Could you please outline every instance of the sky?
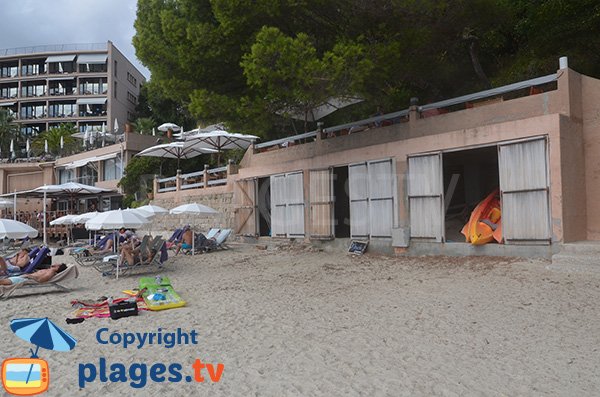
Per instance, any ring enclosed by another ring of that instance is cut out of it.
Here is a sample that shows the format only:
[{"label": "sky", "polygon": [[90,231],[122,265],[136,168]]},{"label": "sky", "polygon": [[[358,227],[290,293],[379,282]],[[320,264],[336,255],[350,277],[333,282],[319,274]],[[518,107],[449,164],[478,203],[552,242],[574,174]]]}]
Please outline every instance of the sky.
[{"label": "sky", "polygon": [[45,45],[64,44],[97,43],[105,43],[109,40],[138,68],[147,79],[150,75],[149,71],[137,60],[132,42],[132,38],[135,33],[133,24],[136,17],[137,0],[0,0],[0,15],[2,19],[0,26],[0,49]]}]

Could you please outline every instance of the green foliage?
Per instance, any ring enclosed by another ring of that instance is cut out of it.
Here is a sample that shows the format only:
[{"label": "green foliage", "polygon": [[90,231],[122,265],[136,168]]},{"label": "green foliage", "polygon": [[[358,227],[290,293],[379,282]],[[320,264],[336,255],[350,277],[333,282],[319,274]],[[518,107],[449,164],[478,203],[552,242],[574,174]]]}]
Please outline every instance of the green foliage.
[{"label": "green foliage", "polygon": [[149,117],[142,117],[137,119],[134,123],[134,127],[135,131],[141,134],[150,135],[152,135],[153,129],[154,127],[155,129],[155,123],[153,119]]},{"label": "green foliage", "polygon": [[9,152],[10,144],[11,140],[20,137],[19,129],[18,125],[14,121],[8,110],[0,107],[0,146],[1,152],[6,156]]},{"label": "green foliage", "polygon": [[[38,135],[32,142],[32,150],[35,155],[39,155],[45,152],[45,142],[48,141],[48,150],[50,154],[57,155],[63,155],[72,153],[75,149],[79,141],[72,137],[72,134],[76,133],[77,131],[76,127],[71,123],[61,124],[59,126],[43,132]],[[64,145],[62,151],[60,145],[61,137],[62,137]]]},{"label": "green foliage", "polygon": [[134,157],[127,165],[125,169],[124,175],[121,179],[118,185],[123,188],[124,193],[127,195],[133,195],[136,193],[144,195],[148,192],[152,191],[152,182],[154,175],[158,173],[161,165],[161,159],[154,157]]},{"label": "green foliage", "polygon": [[[327,125],[346,122],[371,115],[378,109],[389,112],[408,107],[409,97],[417,96],[422,104],[550,73],[556,69],[559,56],[569,56],[571,67],[585,74],[600,77],[600,4],[595,0],[568,1],[560,0],[350,0],[339,2],[323,0],[139,0],[133,41],[137,55],[153,74],[148,84],[146,108],[155,120],[187,124],[223,122],[236,131],[253,133],[269,138],[297,132],[291,114],[302,113],[330,97],[361,96],[365,102],[334,113],[323,120]],[[315,124],[305,123],[304,128],[314,128]]]}]

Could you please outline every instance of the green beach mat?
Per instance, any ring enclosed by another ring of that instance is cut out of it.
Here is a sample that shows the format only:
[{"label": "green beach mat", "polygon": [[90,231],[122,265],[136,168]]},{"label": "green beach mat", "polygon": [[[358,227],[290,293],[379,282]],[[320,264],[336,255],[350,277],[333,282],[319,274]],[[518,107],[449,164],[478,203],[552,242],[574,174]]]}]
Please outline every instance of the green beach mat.
[{"label": "green beach mat", "polygon": [[176,293],[171,285],[168,277],[144,277],[139,280],[139,290],[146,289],[143,293],[142,296],[149,309],[154,311],[170,309],[184,306],[187,303]]}]

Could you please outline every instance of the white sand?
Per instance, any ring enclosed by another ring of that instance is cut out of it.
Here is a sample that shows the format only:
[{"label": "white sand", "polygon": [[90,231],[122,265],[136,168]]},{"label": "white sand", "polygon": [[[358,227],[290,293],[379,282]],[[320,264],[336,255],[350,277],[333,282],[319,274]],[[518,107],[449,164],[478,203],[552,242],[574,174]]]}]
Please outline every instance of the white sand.
[{"label": "white sand", "polygon": [[[546,270],[544,261],[473,258],[391,258],[369,255],[358,257],[299,249],[264,251],[248,246],[235,246],[231,251],[171,259],[162,275],[169,276],[176,290],[188,301],[187,307],[159,312],[142,312],[140,316],[117,320],[92,318],[78,325],[66,325],[71,299],[121,295],[119,291],[137,286],[138,275],[115,280],[101,277],[94,269],[84,268],[73,292],[13,297],[0,303],[2,318],[0,337],[3,342],[2,358],[26,356],[30,345],[11,334],[7,320],[20,317],[49,317],[78,340],[76,349],[68,353],[40,350],[40,355],[50,363],[51,376],[49,396],[84,395],[128,396],[133,395],[156,396],[210,395],[223,396],[431,396],[489,395],[494,396],[538,395],[589,396],[600,395],[600,352],[600,276],[589,274],[564,274]],[[78,385],[78,363],[97,363],[102,356],[110,363],[183,363],[186,376],[194,359],[226,365],[220,383],[155,383],[149,380],[144,388],[134,389],[127,383],[90,383],[80,392]],[[150,332],[158,330],[195,329],[199,334],[199,344],[166,348],[154,345],[138,349],[98,344],[94,335],[102,326],[118,332]]]}]

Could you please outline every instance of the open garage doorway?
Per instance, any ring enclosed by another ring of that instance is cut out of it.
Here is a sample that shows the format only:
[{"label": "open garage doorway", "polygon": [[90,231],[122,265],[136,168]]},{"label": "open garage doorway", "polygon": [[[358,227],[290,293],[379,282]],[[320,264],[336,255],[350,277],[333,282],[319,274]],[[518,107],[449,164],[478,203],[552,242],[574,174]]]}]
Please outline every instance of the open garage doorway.
[{"label": "open garage doorway", "polygon": [[494,146],[456,151],[442,153],[444,197],[445,242],[465,242],[465,236],[461,235],[461,230],[468,220],[474,207],[499,186],[498,147]]},{"label": "open garage doorway", "polygon": [[348,171],[348,166],[333,167],[333,182],[334,204],[334,215],[335,221],[334,232],[336,238],[350,238],[350,201],[349,194]]},{"label": "open garage doorway", "polygon": [[271,208],[270,177],[264,177],[262,178],[258,178],[258,192],[257,196],[258,206],[258,216],[259,226],[258,228],[259,236],[271,236]]}]

